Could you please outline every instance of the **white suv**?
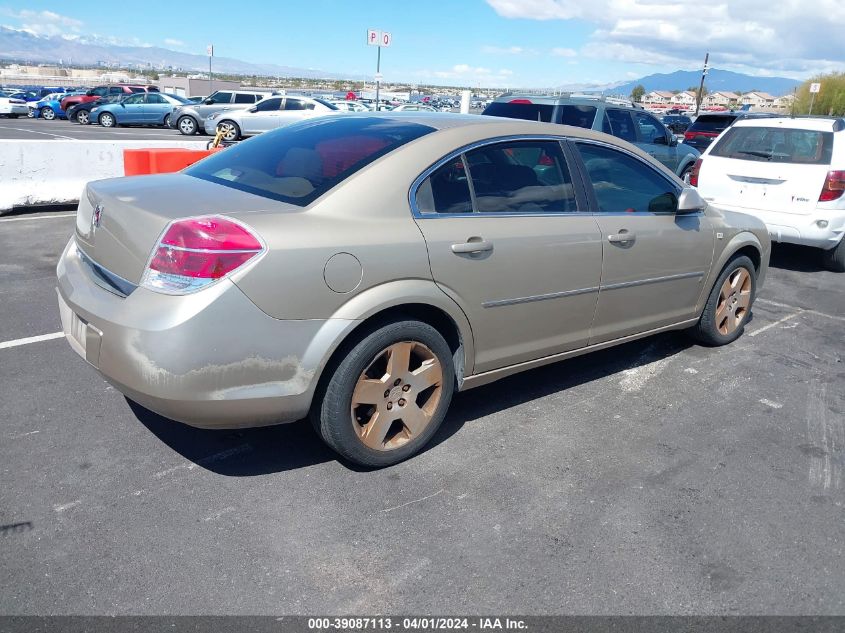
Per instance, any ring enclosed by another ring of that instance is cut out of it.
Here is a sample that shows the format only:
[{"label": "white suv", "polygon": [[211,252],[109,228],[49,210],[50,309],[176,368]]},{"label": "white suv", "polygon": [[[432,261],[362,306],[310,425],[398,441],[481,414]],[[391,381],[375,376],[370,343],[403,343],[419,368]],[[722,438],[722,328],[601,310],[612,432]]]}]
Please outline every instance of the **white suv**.
[{"label": "white suv", "polygon": [[823,249],[824,262],[832,271],[845,272],[845,126],[845,118],[784,118],[741,119],[725,130],[698,160],[690,176],[690,182],[713,207],[752,214],[764,221],[773,241],[805,245]]}]

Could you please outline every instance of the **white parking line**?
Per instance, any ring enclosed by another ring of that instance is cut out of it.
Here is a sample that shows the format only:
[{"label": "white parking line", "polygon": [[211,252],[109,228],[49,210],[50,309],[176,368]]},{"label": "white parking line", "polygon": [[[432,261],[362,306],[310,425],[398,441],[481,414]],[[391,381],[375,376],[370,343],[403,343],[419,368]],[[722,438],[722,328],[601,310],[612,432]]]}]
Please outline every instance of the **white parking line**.
[{"label": "white parking line", "polygon": [[61,218],[72,217],[76,216],[76,212],[71,212],[67,213],[44,215],[40,215],[29,217],[19,217],[3,219],[0,219],[0,223],[6,222],[30,221],[44,219]]},{"label": "white parking line", "polygon": [[799,309],[799,311],[782,318],[761,328],[749,333],[749,337],[753,337],[779,325],[803,313],[804,311]]},{"label": "white parking line", "polygon": [[29,129],[9,127],[3,126],[2,129],[7,130],[13,130],[30,133],[48,135],[57,138],[68,140],[79,140],[72,137],[65,136],[56,134]]},{"label": "white parking line", "polygon": [[0,349],[14,348],[20,346],[64,337],[64,332],[56,332],[47,334],[24,338],[2,342],[0,342]]},{"label": "white parking line", "polygon": [[756,302],[799,311],[805,313],[845,322],[845,317],[830,314],[810,309],[802,308],[766,299],[756,299]]}]

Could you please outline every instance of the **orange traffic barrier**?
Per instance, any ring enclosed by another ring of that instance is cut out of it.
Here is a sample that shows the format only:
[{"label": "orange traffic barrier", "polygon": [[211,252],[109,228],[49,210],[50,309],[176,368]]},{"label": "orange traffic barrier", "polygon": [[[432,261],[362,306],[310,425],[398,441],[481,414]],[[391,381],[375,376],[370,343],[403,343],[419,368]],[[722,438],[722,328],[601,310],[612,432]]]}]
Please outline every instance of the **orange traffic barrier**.
[{"label": "orange traffic barrier", "polygon": [[177,172],[206,157],[223,149],[223,147],[204,150],[194,150],[179,148],[124,149],[124,172],[126,176],[168,173]]}]

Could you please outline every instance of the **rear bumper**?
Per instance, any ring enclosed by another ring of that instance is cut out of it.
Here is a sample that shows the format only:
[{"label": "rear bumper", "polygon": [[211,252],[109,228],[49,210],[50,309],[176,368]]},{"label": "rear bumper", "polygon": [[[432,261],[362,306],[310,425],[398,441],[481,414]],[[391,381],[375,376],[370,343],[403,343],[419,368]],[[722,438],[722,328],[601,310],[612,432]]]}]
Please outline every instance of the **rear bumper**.
[{"label": "rear bumper", "polygon": [[168,418],[201,428],[240,428],[294,421],[307,415],[322,367],[336,344],[356,322],[339,319],[285,321],[272,318],[254,305],[231,280],[224,280],[193,296],[167,296],[139,287],[124,298],[96,284],[90,269],[80,256],[72,238],[58,264],[58,299],[64,332],[72,348],[127,397]]},{"label": "rear bumper", "polygon": [[[717,209],[733,211],[757,217],[764,222],[773,242],[789,243],[819,248],[826,250],[833,248],[840,242],[845,234],[845,209],[833,209],[817,208],[805,215],[791,213],[734,207],[714,202],[709,202]],[[818,225],[818,221],[826,221],[828,226],[822,227]]]},{"label": "rear bumper", "polygon": [[29,109],[26,104],[0,104],[0,114],[5,115],[17,115],[24,116],[28,115]]}]

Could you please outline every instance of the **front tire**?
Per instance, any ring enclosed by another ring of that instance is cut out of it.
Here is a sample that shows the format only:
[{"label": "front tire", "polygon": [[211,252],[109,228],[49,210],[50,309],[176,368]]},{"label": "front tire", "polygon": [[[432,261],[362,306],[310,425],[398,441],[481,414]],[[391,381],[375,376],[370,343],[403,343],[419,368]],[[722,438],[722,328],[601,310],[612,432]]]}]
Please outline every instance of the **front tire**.
[{"label": "front tire", "polygon": [[76,115],[76,122],[82,125],[87,125],[90,121],[89,112],[85,110],[80,110]]},{"label": "front tire", "polygon": [[111,128],[116,126],[116,121],[115,116],[107,112],[103,113],[99,116],[98,122],[102,127],[107,128]]},{"label": "front tire", "polygon": [[49,106],[45,106],[39,111],[40,117],[46,120],[51,121],[56,118],[56,114],[54,110]]},{"label": "front tire", "polygon": [[365,335],[348,351],[329,377],[312,410],[312,421],[318,433],[328,445],[348,460],[365,467],[383,467],[398,463],[419,452],[433,437],[445,417],[454,391],[455,377],[451,351],[443,336],[432,326],[418,321],[404,320],[387,324]]},{"label": "front tire", "polygon": [[177,127],[183,135],[191,136],[197,133],[198,126],[196,120],[189,116],[182,116],[177,121]]},{"label": "front tire", "polygon": [[712,289],[698,323],[690,330],[690,334],[700,343],[710,346],[719,346],[729,344],[741,336],[751,313],[752,305],[756,295],[756,270],[753,263],[747,256],[740,255],[734,257],[727,263]]},{"label": "front tire", "polygon": [[845,272],[845,239],[839,241],[839,244],[832,249],[823,252],[822,258],[824,266],[829,270],[835,272]]},{"label": "front tire", "polygon": [[232,142],[238,141],[241,137],[241,131],[238,125],[234,121],[226,120],[220,122],[217,126],[217,130],[223,132],[223,141]]}]

